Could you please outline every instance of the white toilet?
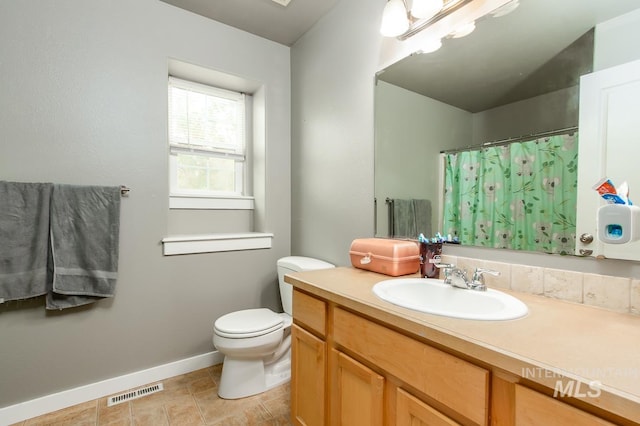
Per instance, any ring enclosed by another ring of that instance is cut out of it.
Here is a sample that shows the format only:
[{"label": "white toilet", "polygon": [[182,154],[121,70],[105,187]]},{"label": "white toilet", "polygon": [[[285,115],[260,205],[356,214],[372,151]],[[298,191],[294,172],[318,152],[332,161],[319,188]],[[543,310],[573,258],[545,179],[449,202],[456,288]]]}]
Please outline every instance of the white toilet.
[{"label": "white toilet", "polygon": [[220,352],[225,355],[220,383],[218,389],[218,395],[225,399],[237,399],[257,394],[289,381],[291,376],[291,357],[290,348],[291,344],[290,327],[292,323],[292,301],[293,287],[284,281],[285,273],[333,268],[332,264],[316,259],[306,257],[292,256],[278,259],[277,266],[280,294],[284,313],[277,313],[265,308],[241,310],[224,315],[215,321],[213,343]]}]

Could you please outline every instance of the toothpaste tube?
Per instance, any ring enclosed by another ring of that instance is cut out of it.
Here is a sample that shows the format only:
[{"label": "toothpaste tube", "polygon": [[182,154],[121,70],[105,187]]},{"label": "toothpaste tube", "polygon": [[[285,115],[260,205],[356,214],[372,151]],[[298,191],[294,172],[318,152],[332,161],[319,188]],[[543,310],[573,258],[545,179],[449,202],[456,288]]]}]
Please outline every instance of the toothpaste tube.
[{"label": "toothpaste tube", "polygon": [[601,194],[602,198],[611,204],[627,204],[627,202],[619,195],[618,194],[604,193],[605,194]]},{"label": "toothpaste tube", "polygon": [[611,204],[617,204],[630,205],[632,204],[630,200],[628,200],[628,185],[625,181],[620,187],[620,191],[617,191],[611,180],[607,178],[603,178],[594,185],[593,188],[595,190],[599,193],[604,200]]},{"label": "toothpaste tube", "polygon": [[620,186],[617,192],[620,197],[624,200],[625,204],[632,205],[632,202],[630,201],[628,197],[629,193],[629,186],[627,182],[625,180]]},{"label": "toothpaste tube", "polygon": [[594,185],[593,188],[595,190],[601,195],[608,194],[617,194],[616,188],[615,187],[611,181],[611,180],[607,178],[603,178]]}]

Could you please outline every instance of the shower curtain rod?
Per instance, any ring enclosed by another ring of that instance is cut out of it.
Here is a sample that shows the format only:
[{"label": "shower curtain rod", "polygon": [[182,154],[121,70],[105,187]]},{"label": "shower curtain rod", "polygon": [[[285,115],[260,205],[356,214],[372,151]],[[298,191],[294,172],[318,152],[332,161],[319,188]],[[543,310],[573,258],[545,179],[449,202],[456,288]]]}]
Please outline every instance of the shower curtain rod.
[{"label": "shower curtain rod", "polygon": [[456,153],[464,151],[468,151],[479,150],[485,148],[504,145],[522,141],[529,139],[533,140],[541,137],[568,134],[578,130],[578,126],[575,126],[566,128],[532,134],[487,142],[480,145],[476,145],[439,151],[442,154]]}]

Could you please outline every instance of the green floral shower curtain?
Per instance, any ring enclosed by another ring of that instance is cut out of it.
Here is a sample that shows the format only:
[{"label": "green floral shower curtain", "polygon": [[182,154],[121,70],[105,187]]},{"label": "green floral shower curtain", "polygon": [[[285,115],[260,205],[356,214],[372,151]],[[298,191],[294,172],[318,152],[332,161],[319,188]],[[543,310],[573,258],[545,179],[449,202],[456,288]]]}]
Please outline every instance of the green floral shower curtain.
[{"label": "green floral shower curtain", "polygon": [[456,235],[462,244],[563,254],[574,253],[575,240],[578,135],[574,133],[468,151],[445,154],[445,165],[444,234]]}]

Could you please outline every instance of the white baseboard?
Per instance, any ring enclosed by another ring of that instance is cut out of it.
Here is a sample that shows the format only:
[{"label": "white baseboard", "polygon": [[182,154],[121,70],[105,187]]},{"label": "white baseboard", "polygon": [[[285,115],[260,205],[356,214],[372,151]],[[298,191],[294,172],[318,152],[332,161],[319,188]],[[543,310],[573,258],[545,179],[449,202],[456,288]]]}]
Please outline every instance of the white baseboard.
[{"label": "white baseboard", "polygon": [[216,351],[177,361],[87,385],[64,391],[10,406],[0,409],[0,426],[8,425],[57,410],[145,385],[179,375],[218,364],[223,363],[224,355]]}]

